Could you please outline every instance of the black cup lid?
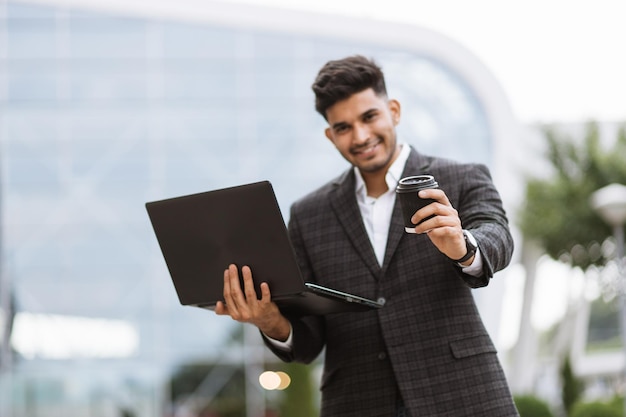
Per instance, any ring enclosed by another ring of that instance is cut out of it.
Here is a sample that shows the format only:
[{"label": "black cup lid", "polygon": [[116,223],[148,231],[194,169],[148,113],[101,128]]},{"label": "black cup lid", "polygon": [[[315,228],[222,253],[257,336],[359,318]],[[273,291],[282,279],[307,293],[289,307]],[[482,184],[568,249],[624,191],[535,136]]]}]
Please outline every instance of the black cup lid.
[{"label": "black cup lid", "polygon": [[419,175],[415,176],[411,176],[403,178],[399,181],[397,188],[398,191],[403,190],[409,190],[429,188],[437,188],[438,184],[432,175]]},{"label": "black cup lid", "polygon": [[431,182],[431,183],[434,182],[434,177],[429,175],[422,175],[418,176],[414,176],[406,177],[400,180],[400,183],[404,185],[413,185]]}]

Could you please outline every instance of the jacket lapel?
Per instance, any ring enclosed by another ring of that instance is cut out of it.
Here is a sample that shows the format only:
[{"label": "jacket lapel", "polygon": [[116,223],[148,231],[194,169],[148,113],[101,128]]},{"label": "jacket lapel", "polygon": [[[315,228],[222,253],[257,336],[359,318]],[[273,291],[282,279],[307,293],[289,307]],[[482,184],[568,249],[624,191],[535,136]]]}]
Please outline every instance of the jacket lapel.
[{"label": "jacket lapel", "polygon": [[371,271],[375,277],[379,276],[381,270],[365,228],[355,195],[355,179],[353,171],[349,170],[342,176],[338,180],[333,191],[334,195],[331,199],[331,205],[338,219],[355,249],[366,265]]},{"label": "jacket lapel", "polygon": [[388,237],[382,269],[382,274],[385,273],[400,242],[405,235],[403,217],[400,204],[398,198],[396,197],[392,214]]},{"label": "jacket lapel", "polygon": [[[399,200],[396,195],[389,231],[384,260],[381,273],[384,275],[400,242],[405,236],[403,217]],[[415,149],[411,147],[412,148],[403,171],[402,178],[408,176],[424,174],[429,164],[428,159],[418,153]]]},{"label": "jacket lapel", "polygon": [[[395,200],[383,265],[381,269],[376,258],[372,245],[365,229],[355,194],[355,174],[351,168],[339,178],[335,184],[334,196],[331,200],[331,205],[338,219],[359,255],[377,279],[384,275],[400,242],[404,237],[405,233],[400,204],[398,198]],[[429,160],[412,148],[401,177],[426,173],[429,165]]]}]

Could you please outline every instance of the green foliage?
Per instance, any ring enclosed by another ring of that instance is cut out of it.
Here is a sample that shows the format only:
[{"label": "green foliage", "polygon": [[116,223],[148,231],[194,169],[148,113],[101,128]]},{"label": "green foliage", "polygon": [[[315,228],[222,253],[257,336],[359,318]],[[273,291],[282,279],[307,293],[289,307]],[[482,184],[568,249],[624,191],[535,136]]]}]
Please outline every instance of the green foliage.
[{"label": "green foliage", "polygon": [[[227,364],[200,362],[193,362],[179,367],[172,376],[170,382],[171,396],[171,403],[175,405],[185,401],[191,394],[196,395],[192,411],[200,415],[218,415],[222,417],[240,417],[246,414],[245,392],[246,388],[246,377],[242,366],[234,364]],[[267,370],[282,370],[290,376],[291,383],[284,391],[268,391],[266,396],[267,404],[267,415],[273,415],[274,410],[278,410],[277,415],[284,416],[313,417],[319,415],[318,403],[316,395],[317,389],[312,378],[312,372],[313,366],[294,363],[279,362],[268,364]],[[244,325],[235,326],[226,343],[227,345],[238,345],[244,342]]]},{"label": "green foliage", "polygon": [[615,395],[613,398],[609,403],[610,406],[615,409],[620,411],[620,416],[622,417],[626,417],[624,414],[626,412],[625,405],[625,398],[622,396]]},{"label": "green foliage", "polygon": [[581,143],[551,127],[545,127],[544,131],[548,146],[547,157],[554,170],[552,177],[545,179],[532,178],[527,181],[525,203],[519,214],[519,225],[525,237],[536,240],[553,259],[565,260],[573,266],[578,266],[585,270],[592,265],[604,265],[610,256],[602,252],[600,245],[608,237],[612,235],[612,231],[593,210],[590,204],[590,197],[593,192],[611,183],[626,184],[626,127],[622,127],[614,144],[608,150],[602,147],[597,123],[591,122],[587,126],[585,137]]},{"label": "green foliage", "polygon": [[[173,404],[179,403],[192,394],[199,394],[198,401],[193,404],[199,414],[206,413],[215,413],[221,417],[239,417],[246,414],[245,405],[245,376],[241,367],[234,365],[223,365],[215,363],[190,363],[179,368],[171,378],[171,399]],[[279,410],[278,415],[283,416],[313,417],[319,414],[315,395],[316,389],[313,384],[311,372],[312,367],[307,365],[293,363],[283,364],[274,364],[270,368],[274,370],[280,368],[290,376],[291,384],[283,391],[271,391],[276,395],[273,400],[268,401],[268,408]],[[207,378],[216,378],[218,384],[224,384],[212,398],[203,398],[204,393],[198,389]]]},{"label": "green foliage", "polygon": [[562,385],[562,401],[566,414],[569,415],[574,404],[579,400],[584,388],[583,382],[574,375],[571,367],[571,363],[569,355],[567,355],[564,360],[560,370],[561,381]]},{"label": "green foliage", "polygon": [[314,395],[316,389],[313,384],[311,372],[312,366],[295,363],[288,363],[284,365],[284,371],[291,377],[291,383],[289,387],[283,391],[284,395],[279,408],[279,415],[284,416],[313,417],[319,415],[316,399]]},{"label": "green foliage", "polygon": [[514,401],[519,413],[520,417],[554,417],[554,415],[546,402],[534,396],[530,395],[514,395]]},{"label": "green foliage", "polygon": [[598,401],[586,402],[580,402],[574,405],[570,417],[624,417],[624,407],[623,398],[616,397],[613,401],[607,402]]},{"label": "green foliage", "polygon": [[[242,368],[231,365],[224,365],[209,363],[190,363],[179,368],[172,377],[171,382],[171,399],[173,404],[182,401],[190,395],[195,394],[203,382],[208,378],[223,379],[223,385],[212,399],[204,404],[194,404],[200,408],[199,413],[213,411],[224,417],[237,417],[245,415],[245,402],[242,395],[245,391],[245,378]],[[200,397],[204,394],[200,392]]]}]

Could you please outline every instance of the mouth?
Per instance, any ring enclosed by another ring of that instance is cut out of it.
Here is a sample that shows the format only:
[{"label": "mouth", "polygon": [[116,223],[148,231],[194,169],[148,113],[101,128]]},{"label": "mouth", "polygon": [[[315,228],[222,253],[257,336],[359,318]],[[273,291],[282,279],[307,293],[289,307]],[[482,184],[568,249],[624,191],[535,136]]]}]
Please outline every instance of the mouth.
[{"label": "mouth", "polygon": [[375,140],[351,149],[351,153],[358,157],[365,157],[373,154],[378,146],[382,141],[380,138]]}]

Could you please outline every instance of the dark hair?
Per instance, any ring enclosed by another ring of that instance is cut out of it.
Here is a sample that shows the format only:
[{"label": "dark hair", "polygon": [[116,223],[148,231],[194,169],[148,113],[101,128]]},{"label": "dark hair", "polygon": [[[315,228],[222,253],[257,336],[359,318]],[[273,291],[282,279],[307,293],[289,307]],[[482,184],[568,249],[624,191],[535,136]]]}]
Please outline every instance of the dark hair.
[{"label": "dark hair", "polygon": [[348,98],[352,95],[363,91],[371,87],[378,96],[387,96],[384,76],[380,67],[372,60],[359,55],[355,55],[342,59],[329,61],[320,70],[312,86],[315,96],[315,108],[325,119],[327,109],[336,103]]}]

